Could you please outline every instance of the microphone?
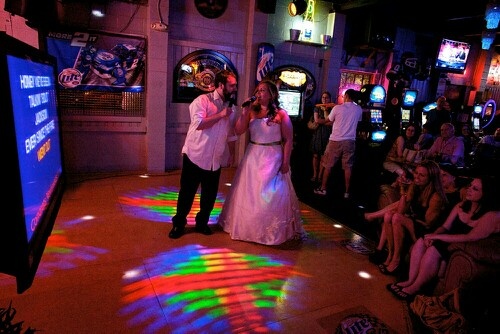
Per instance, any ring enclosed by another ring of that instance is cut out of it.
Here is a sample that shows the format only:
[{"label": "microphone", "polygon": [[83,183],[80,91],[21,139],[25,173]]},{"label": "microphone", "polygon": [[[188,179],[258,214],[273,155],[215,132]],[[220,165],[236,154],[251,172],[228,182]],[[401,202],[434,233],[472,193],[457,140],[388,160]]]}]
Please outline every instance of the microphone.
[{"label": "microphone", "polygon": [[242,107],[246,107],[252,103],[256,100],[256,97],[254,96],[252,96],[242,104]]}]

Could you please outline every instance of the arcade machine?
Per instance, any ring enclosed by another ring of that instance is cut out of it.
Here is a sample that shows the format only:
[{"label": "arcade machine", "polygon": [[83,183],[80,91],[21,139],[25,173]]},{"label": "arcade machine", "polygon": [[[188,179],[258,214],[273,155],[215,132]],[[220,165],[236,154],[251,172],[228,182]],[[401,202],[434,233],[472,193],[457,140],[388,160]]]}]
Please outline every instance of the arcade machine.
[{"label": "arcade machine", "polygon": [[385,139],[386,135],[386,127],[384,123],[383,111],[385,107],[386,91],[384,87],[380,85],[368,84],[361,87],[360,91],[361,93],[360,104],[363,109],[363,123],[368,124],[370,146],[380,146]]},{"label": "arcade machine", "polygon": [[477,104],[473,106],[472,120],[473,132],[482,132],[483,129],[490,124],[493,119],[495,115],[496,109],[496,102],[492,99],[483,104]]},{"label": "arcade machine", "polygon": [[414,109],[416,100],[418,94],[418,90],[406,89],[403,92],[401,107],[401,130],[405,130],[409,123],[415,121]]}]

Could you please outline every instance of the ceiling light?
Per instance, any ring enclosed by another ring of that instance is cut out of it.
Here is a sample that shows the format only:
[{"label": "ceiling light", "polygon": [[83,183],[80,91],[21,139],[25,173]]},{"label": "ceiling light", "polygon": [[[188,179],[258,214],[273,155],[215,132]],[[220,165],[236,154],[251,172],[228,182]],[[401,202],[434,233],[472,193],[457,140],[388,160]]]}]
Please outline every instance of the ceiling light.
[{"label": "ceiling light", "polygon": [[491,45],[494,41],[496,33],[494,32],[496,31],[484,31],[482,34],[482,49],[485,50],[489,50],[491,46]]},{"label": "ceiling light", "polygon": [[92,7],[92,15],[100,18],[105,16],[105,5],[103,4],[93,4]]},{"label": "ceiling light", "polygon": [[486,28],[489,29],[497,29],[500,19],[500,6],[497,5],[493,3],[489,3],[486,8],[485,18],[486,22]]},{"label": "ceiling light", "polygon": [[307,1],[303,0],[295,0],[291,2],[290,2],[288,6],[288,12],[290,16],[294,16],[301,15],[306,11],[307,7]]}]

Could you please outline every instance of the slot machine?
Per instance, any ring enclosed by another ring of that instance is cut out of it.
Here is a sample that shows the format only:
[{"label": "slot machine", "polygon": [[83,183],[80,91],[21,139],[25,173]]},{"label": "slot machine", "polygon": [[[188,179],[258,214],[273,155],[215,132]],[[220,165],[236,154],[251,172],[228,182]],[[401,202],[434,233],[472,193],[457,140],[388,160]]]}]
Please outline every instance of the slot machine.
[{"label": "slot machine", "polygon": [[471,117],[473,131],[475,132],[479,132],[481,129],[480,123],[480,119],[482,118],[483,105],[479,104],[477,104],[473,106],[473,109]]},{"label": "slot machine", "polygon": [[363,109],[363,122],[369,127],[369,141],[375,145],[381,144],[385,140],[387,133],[384,121],[383,111],[385,107],[386,95],[386,91],[383,86],[374,84],[368,84],[361,87],[360,92],[360,105]]},{"label": "slot machine", "polygon": [[494,117],[496,110],[496,102],[492,99],[483,104],[478,104],[474,105],[472,115],[471,117],[473,129],[474,132],[481,132],[483,128],[487,127],[492,121]]},{"label": "slot machine", "polygon": [[403,92],[401,106],[401,130],[405,130],[409,123],[415,121],[414,108],[418,93],[418,90],[406,89]]}]

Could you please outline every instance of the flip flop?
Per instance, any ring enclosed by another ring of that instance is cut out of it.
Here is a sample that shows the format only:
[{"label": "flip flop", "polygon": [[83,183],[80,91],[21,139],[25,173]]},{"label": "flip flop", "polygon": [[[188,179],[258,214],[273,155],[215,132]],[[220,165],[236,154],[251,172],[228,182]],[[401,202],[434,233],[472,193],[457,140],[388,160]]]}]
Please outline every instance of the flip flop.
[{"label": "flip flop", "polygon": [[394,296],[400,300],[407,301],[409,302],[413,300],[415,296],[411,294],[407,293],[402,290],[396,290],[398,291],[393,290],[389,290],[393,293]]},{"label": "flip flop", "polygon": [[389,290],[391,292],[395,292],[400,291],[403,287],[400,286],[396,283],[391,283],[386,286],[387,290]]},{"label": "flip flop", "polygon": [[383,264],[379,264],[378,267],[382,274],[386,275],[390,275],[397,276],[399,272],[399,266],[394,269],[393,271],[389,271],[385,265]]}]

